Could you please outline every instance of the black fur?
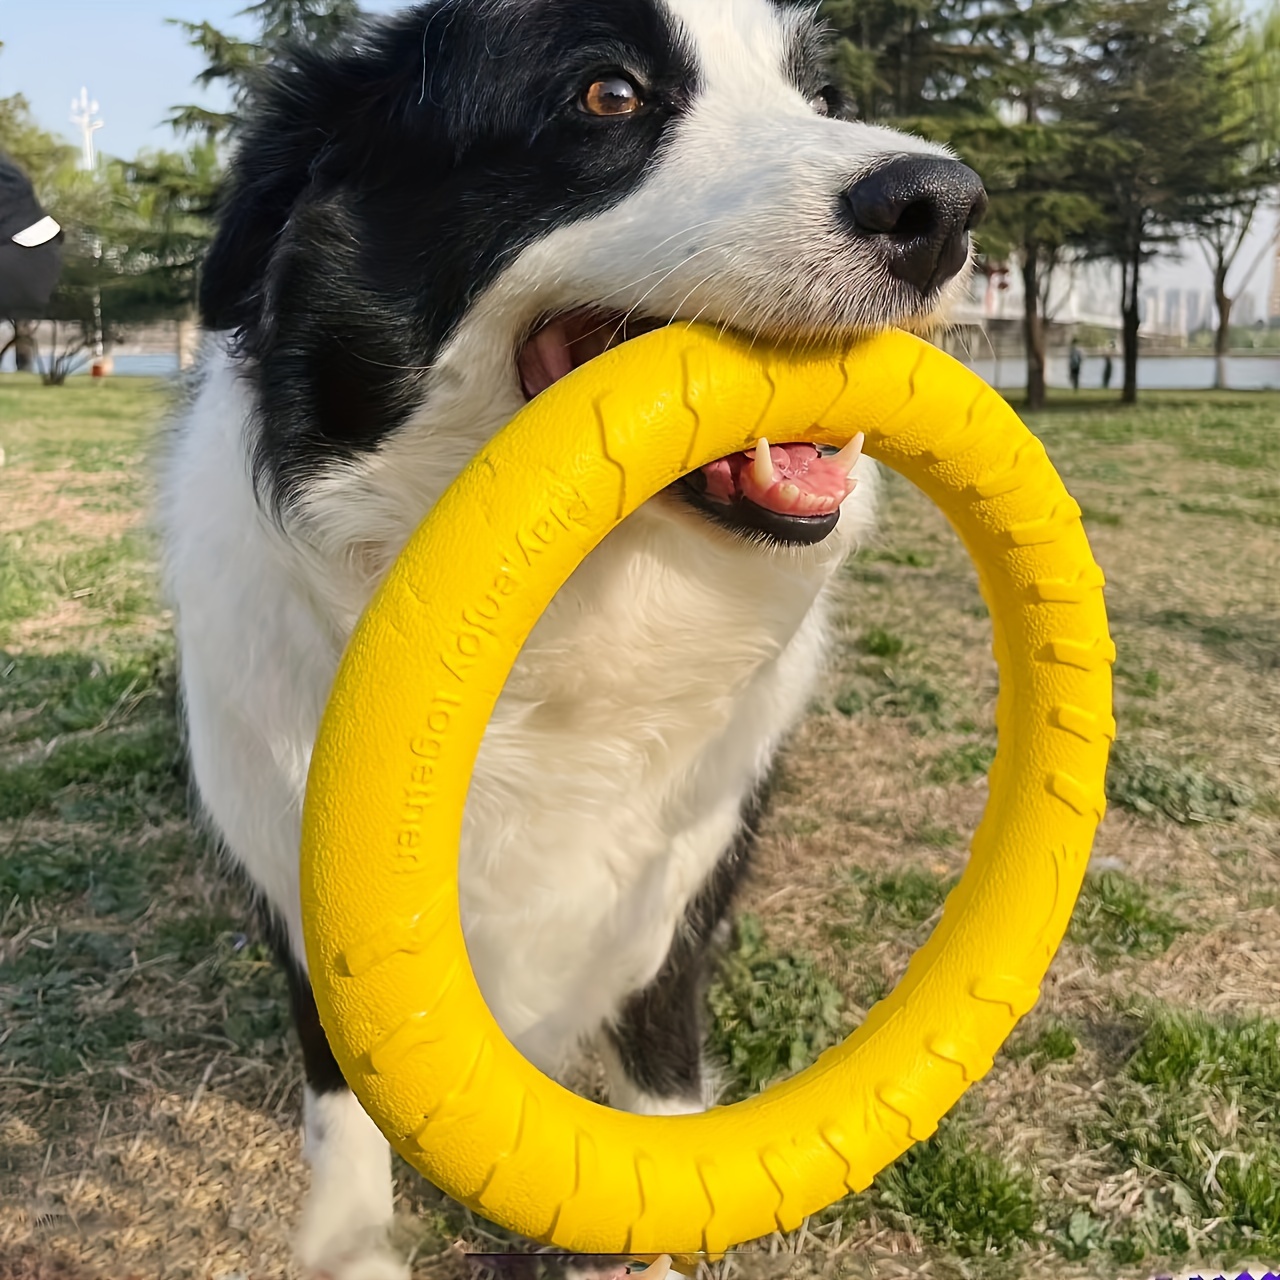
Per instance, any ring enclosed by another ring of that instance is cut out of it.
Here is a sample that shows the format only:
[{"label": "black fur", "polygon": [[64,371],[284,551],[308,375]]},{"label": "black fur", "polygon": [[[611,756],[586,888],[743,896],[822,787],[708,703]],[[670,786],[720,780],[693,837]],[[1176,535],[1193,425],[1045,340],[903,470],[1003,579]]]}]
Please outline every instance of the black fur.
[{"label": "black fur", "polygon": [[[694,58],[664,11],[649,0],[535,0],[519,5],[442,0],[368,29],[343,50],[325,56],[301,51],[265,84],[234,166],[222,222],[205,269],[200,307],[208,328],[238,330],[240,347],[253,358],[262,417],[254,468],[261,490],[285,504],[317,464],[374,447],[402,421],[415,401],[425,368],[479,294],[519,250],[558,226],[606,209],[632,191],[661,147],[664,131],[698,91]],[[622,70],[641,84],[645,107],[630,118],[605,120],[586,115],[577,104],[587,83]]]},{"label": "black fur", "polygon": [[744,805],[740,830],[697,896],[692,901],[661,970],[648,986],[628,999],[608,1034],[630,1081],[654,1097],[702,1099],[703,1010],[708,969],[708,954],[716,928],[725,920],[746,873],[766,798],[761,790]]},{"label": "black fur", "polygon": [[307,1083],[316,1094],[326,1094],[347,1088],[347,1084],[333,1055],[321,1024],[309,978],[298,962],[289,944],[287,928],[277,914],[263,904],[259,904],[259,915],[264,935],[275,956],[285,971],[294,1023],[301,1045]]}]

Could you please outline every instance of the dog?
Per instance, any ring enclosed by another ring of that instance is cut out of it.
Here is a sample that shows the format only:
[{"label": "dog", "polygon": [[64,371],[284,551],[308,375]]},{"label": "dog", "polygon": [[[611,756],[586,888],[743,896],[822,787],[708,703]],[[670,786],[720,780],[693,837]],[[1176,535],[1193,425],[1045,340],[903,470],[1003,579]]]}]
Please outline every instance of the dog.
[{"label": "dog", "polygon": [[[977,175],[936,144],[852,119],[826,72],[824,34],[811,8],[775,0],[436,0],[358,29],[336,50],[299,49],[270,72],[247,109],[200,295],[207,350],[162,470],[161,511],[167,588],[174,607],[190,759],[201,804],[226,851],[255,887],[289,983],[306,1068],[304,1134],[313,1179],[296,1243],[304,1266],[336,1280],[386,1280],[406,1274],[386,1240],[393,1205],[388,1146],[346,1088],[319,1025],[305,966],[299,904],[299,821],[312,743],[344,642],[383,573],[463,465],[531,398],[607,348],[676,319],[698,320],[766,341],[845,344],[877,328],[927,326],[964,281],[986,196]],[[762,444],[687,476],[643,505],[582,564],[536,626],[497,705],[474,770],[461,853],[461,906],[469,953],[484,996],[507,1035],[541,1070],[560,1074],[585,1042],[600,1047],[613,1105],[652,1115],[696,1111],[714,1101],[714,1080],[703,1059],[701,1000],[707,951],[747,867],[761,789],[779,744],[803,712],[822,663],[832,574],[872,526],[877,476],[870,465],[803,445]]]}]

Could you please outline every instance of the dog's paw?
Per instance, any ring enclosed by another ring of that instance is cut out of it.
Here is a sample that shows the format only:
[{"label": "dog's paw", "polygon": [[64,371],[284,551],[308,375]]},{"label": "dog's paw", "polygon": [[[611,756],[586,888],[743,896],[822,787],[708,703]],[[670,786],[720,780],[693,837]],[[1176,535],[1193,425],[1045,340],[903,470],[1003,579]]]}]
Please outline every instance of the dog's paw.
[{"label": "dog's paw", "polygon": [[410,1280],[410,1269],[381,1241],[370,1241],[364,1246],[345,1247],[337,1251],[324,1251],[318,1256],[313,1250],[310,1257],[303,1257],[307,1280]]}]

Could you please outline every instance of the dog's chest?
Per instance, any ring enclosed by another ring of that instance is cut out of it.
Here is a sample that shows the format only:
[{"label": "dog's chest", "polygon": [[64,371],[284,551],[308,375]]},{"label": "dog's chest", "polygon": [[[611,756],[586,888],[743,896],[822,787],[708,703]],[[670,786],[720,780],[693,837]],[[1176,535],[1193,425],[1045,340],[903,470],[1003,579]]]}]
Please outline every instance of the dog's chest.
[{"label": "dog's chest", "polygon": [[534,631],[501,698],[482,747],[468,803],[461,871],[464,926],[479,981],[496,1016],[525,1052],[546,1068],[578,1038],[615,1012],[619,1001],[657,973],[684,910],[736,833],[741,803],[764,769],[777,740],[804,706],[819,661],[818,583],[780,570],[777,583],[762,580],[758,565],[732,572],[733,557],[713,556],[704,565],[680,530],[641,520],[618,531],[575,576]]}]

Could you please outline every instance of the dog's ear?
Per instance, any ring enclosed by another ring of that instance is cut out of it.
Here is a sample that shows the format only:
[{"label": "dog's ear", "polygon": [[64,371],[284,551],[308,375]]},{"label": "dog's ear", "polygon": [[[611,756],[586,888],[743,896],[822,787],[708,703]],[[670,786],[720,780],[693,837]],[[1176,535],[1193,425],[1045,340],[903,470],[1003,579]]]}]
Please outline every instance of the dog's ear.
[{"label": "dog's ear", "polygon": [[202,270],[199,303],[204,326],[216,330],[241,329],[252,326],[260,317],[272,252],[292,213],[312,182],[326,148],[325,128],[313,109],[318,97],[312,88],[323,93],[323,62],[307,59],[311,66],[292,65],[264,82],[249,104],[252,122],[242,135],[221,200],[218,229]]}]

